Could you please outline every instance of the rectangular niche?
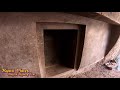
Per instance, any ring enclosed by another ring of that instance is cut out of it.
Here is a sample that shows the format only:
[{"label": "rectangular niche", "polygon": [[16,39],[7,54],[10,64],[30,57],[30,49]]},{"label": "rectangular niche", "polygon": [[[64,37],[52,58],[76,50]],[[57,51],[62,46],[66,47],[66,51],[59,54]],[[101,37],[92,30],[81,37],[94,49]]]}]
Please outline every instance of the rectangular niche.
[{"label": "rectangular niche", "polygon": [[49,77],[53,77],[57,75],[62,75],[60,74],[66,73],[75,69],[76,71],[79,68],[82,55],[83,47],[84,43],[85,31],[85,25],[79,25],[69,24],[51,23],[38,23],[37,25],[37,29],[38,45],[39,63],[40,69],[40,73],[42,78]]}]

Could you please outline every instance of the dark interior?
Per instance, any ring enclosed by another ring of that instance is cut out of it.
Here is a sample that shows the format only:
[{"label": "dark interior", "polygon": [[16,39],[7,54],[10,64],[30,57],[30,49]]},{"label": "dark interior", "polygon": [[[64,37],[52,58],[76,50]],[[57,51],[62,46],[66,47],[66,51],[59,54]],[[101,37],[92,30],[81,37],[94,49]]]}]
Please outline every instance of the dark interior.
[{"label": "dark interior", "polygon": [[44,48],[45,60],[46,72],[47,76],[50,76],[62,73],[68,70],[73,69],[74,69],[74,65],[75,61],[76,50],[77,40],[78,30],[68,29],[69,30],[65,29],[59,30],[61,29],[56,30],[52,30],[48,29],[50,30],[44,30]]}]

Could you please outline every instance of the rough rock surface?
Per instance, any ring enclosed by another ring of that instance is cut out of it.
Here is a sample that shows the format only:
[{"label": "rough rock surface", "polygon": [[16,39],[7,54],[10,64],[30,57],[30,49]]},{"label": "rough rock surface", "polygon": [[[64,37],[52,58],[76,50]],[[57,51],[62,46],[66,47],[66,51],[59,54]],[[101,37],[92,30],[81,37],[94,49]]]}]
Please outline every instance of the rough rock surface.
[{"label": "rough rock surface", "polygon": [[106,68],[105,67],[103,64],[104,63],[97,63],[92,69],[86,72],[73,76],[69,77],[72,78],[120,78],[120,71],[114,70],[110,70]]}]

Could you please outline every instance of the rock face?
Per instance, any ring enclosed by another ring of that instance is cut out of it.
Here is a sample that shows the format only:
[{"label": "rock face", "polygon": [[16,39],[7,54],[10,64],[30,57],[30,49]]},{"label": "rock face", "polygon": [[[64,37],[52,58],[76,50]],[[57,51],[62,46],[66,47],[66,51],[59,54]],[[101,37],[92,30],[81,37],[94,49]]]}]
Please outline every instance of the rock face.
[{"label": "rock face", "polygon": [[[99,13],[101,15],[106,17],[111,20],[116,22],[116,23],[120,24],[120,12],[96,12]],[[108,21],[107,19],[106,21]]]},{"label": "rock face", "polygon": [[[17,13],[15,12],[11,13],[9,12],[5,13],[1,12],[0,15],[0,67],[4,68],[5,69],[27,69],[31,72],[36,74],[37,75],[33,77],[35,78],[38,77],[42,77],[44,70],[43,66],[45,66],[44,57],[44,44],[43,29],[40,28],[46,28],[39,25],[40,24],[38,23],[43,24],[47,23],[48,25],[55,24],[55,23],[60,25],[59,28],[64,28],[60,26],[62,25],[60,24],[66,24],[69,26],[74,25],[79,27],[82,25],[86,26],[85,27],[85,35],[84,44],[81,61],[79,70],[94,63],[100,61],[105,57],[105,61],[114,59],[118,54],[120,51],[120,37],[118,37],[120,34],[120,18],[119,18],[115,21],[117,17],[120,17],[120,13],[113,13],[113,15],[107,12],[97,16],[93,16],[93,13],[90,18],[83,16],[85,15],[81,16],[81,14],[73,14],[65,13],[59,12],[61,13],[55,12],[36,12],[38,13],[28,12],[29,13],[21,12]],[[97,72],[95,74],[93,71],[88,74],[94,73],[93,78],[96,74],[99,75],[98,70],[101,71],[103,67],[100,68],[96,66],[93,70]],[[0,72],[0,78],[3,77],[5,78],[10,76],[5,75]],[[108,49],[108,54],[106,55],[105,56],[106,48],[110,45],[110,49]],[[111,37],[110,40],[112,39],[109,44],[109,36]],[[111,64],[106,64],[110,67],[112,67]],[[115,42],[116,44],[111,45],[111,43]],[[37,25],[41,27],[37,29]],[[114,24],[112,29],[111,24]],[[87,16],[89,16],[89,13],[87,13]],[[112,31],[110,36],[110,30]],[[117,24],[118,25],[116,29],[116,24]],[[109,71],[107,72],[111,71],[113,70],[107,70]],[[116,38],[114,37],[117,36]],[[113,63],[116,65],[114,62]],[[82,70],[85,71],[87,70]]]}]

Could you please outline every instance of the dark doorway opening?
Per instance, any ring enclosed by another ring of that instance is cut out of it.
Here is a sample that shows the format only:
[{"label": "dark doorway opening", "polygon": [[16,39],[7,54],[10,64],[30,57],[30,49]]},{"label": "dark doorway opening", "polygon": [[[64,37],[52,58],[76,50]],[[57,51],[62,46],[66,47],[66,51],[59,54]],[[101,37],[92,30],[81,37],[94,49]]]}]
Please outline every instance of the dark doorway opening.
[{"label": "dark doorway opening", "polygon": [[76,52],[77,40],[78,30],[72,30],[74,29],[70,30],[65,29],[59,30],[61,29],[57,30],[50,30],[50,29],[48,30],[44,30],[44,49],[45,59],[45,63],[46,73],[47,77],[55,75],[62,73],[71,69],[74,69],[75,58]]}]

